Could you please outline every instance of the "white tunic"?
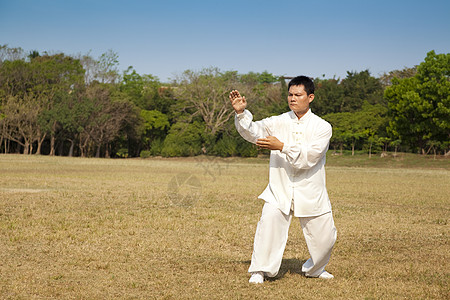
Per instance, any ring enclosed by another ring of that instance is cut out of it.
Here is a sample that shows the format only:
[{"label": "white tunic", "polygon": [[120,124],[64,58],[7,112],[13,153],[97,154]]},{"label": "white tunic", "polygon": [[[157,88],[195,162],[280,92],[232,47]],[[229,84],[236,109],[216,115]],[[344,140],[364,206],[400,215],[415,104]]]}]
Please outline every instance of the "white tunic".
[{"label": "white tunic", "polygon": [[331,205],[326,188],[325,169],[326,154],[332,133],[332,129],[330,124],[316,115],[309,111],[299,120],[293,111],[254,122],[252,114],[247,110],[240,114],[236,114],[235,121],[236,128],[242,137],[253,144],[259,138],[263,138],[270,135],[274,136],[284,144],[282,151],[271,151],[270,156],[269,184],[258,198],[275,205],[285,214],[289,214],[293,202],[293,211],[295,217],[305,217],[318,216],[331,211]]}]

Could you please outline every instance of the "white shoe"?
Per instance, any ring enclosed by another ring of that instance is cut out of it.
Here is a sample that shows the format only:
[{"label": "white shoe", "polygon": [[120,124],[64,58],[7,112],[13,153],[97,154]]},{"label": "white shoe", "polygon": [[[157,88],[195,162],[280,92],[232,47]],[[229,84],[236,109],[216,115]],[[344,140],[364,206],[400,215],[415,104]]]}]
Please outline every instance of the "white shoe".
[{"label": "white shoe", "polygon": [[333,279],[334,277],[334,276],[326,271],[323,271],[319,276],[318,278],[325,279]]},{"label": "white shoe", "polygon": [[249,283],[260,284],[262,284],[264,280],[264,276],[263,272],[253,272],[249,280]]}]

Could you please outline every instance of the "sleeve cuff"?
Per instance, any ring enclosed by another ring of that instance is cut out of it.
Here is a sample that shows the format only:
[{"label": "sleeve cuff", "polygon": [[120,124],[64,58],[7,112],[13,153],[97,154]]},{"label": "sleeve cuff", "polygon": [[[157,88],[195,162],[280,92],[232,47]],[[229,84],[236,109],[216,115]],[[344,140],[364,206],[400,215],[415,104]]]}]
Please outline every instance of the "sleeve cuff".
[{"label": "sleeve cuff", "polygon": [[245,109],[243,112],[238,114],[239,113],[235,113],[236,117],[239,119],[243,118],[245,115]]},{"label": "sleeve cuff", "polygon": [[290,147],[285,143],[284,142],[283,149],[282,148],[281,153],[287,154],[289,150]]}]

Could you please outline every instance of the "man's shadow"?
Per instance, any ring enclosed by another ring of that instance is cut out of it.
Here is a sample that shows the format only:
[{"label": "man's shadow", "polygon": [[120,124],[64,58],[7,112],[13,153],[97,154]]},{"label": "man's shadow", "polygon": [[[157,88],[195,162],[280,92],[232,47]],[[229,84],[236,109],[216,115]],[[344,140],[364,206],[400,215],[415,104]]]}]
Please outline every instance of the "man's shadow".
[{"label": "man's shadow", "polygon": [[[294,258],[290,258],[288,259],[283,259],[278,273],[277,276],[273,277],[266,277],[267,282],[268,281],[276,281],[283,278],[287,273],[293,274],[297,274],[302,276],[306,276],[305,275],[302,271],[302,265],[307,261],[305,260],[301,260]],[[244,262],[250,264],[251,262],[249,261]]]}]

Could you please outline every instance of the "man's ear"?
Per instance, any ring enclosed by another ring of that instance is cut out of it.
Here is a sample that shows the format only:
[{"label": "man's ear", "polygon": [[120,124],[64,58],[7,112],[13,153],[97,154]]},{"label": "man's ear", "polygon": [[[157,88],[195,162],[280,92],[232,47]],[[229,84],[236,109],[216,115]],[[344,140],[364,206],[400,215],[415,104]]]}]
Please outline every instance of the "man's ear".
[{"label": "man's ear", "polygon": [[309,102],[310,104],[314,99],[315,95],[314,94],[310,94],[309,96],[308,94]]}]

